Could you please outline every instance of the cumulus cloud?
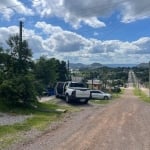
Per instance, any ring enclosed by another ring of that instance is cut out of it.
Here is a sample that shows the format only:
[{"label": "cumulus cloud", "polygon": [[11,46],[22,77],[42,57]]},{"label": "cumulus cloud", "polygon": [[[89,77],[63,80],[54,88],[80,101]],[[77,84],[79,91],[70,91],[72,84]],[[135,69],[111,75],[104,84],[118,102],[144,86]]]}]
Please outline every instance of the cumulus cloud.
[{"label": "cumulus cloud", "polygon": [[45,0],[39,1],[33,0],[33,8],[35,8],[37,12],[42,16],[40,17],[49,17],[54,16],[62,18],[66,21],[64,22],[70,23],[74,28],[78,28],[81,27],[82,23],[90,26],[94,28],[96,28],[105,27],[106,25],[102,20],[101,22],[101,17],[108,17],[116,11],[120,12],[121,16],[121,21],[125,23],[127,23],[146,18],[150,17],[150,1],[148,0],[142,0],[144,1],[136,0],[107,0],[100,0],[102,1],[96,0],[88,0],[84,1],[78,0],[54,0],[48,1],[50,0]]},{"label": "cumulus cloud", "polygon": [[143,1],[137,0],[125,0],[124,2],[123,0],[122,7],[123,7],[122,12],[122,22],[127,23],[129,23],[137,20],[144,19],[150,17],[150,1],[148,0],[141,0]]},{"label": "cumulus cloud", "polygon": [[[150,37],[143,37],[135,41],[129,42],[128,41],[124,42],[119,40],[109,40],[103,41],[96,39],[88,39],[78,34],[68,31],[64,30],[60,27],[51,25],[52,24],[47,24],[44,22],[38,22],[35,24],[35,28],[38,28],[39,33],[40,32],[42,31],[45,35],[45,37],[37,34],[34,30],[28,29],[25,28],[23,34],[23,39],[25,39],[29,42],[29,46],[32,48],[34,58],[38,58],[42,55],[46,55],[49,57],[55,57],[59,59],[64,60],[68,59],[72,62],[81,62],[85,63],[96,62],[96,61],[104,63],[108,63],[110,62],[115,63],[119,62],[126,63],[130,62],[130,63],[139,61],[140,62],[144,61],[149,59],[150,55],[149,46],[150,48]],[[7,40],[10,35],[18,33],[18,27],[16,26],[12,26],[10,27],[1,27],[0,30],[0,39],[2,46],[6,47],[5,40]]]},{"label": "cumulus cloud", "polygon": [[111,16],[115,11],[120,12],[121,16],[120,14],[119,20],[120,18],[123,23],[129,23],[138,20],[148,18],[150,17],[150,1],[148,0],[116,0],[88,0],[84,1],[78,0],[39,0],[41,1],[33,0],[31,2],[31,6],[29,5],[29,1],[24,3],[18,0],[4,0],[0,2],[0,7],[1,11],[0,14],[2,14],[5,19],[10,20],[11,17],[15,14],[21,14],[27,16],[36,15],[34,14],[40,15],[41,18],[50,17],[58,17],[64,19],[64,21],[72,25],[76,29],[80,27],[84,24],[85,24],[94,28],[96,28],[105,27],[106,25],[104,21],[102,21],[102,18]]},{"label": "cumulus cloud", "polygon": [[53,26],[49,24],[47,24],[44,22],[37,22],[35,26],[36,27],[41,29],[43,29],[41,30],[45,32],[45,34],[49,34],[50,37],[49,38],[46,43],[50,45],[51,49],[53,49],[53,51],[61,52],[78,51],[83,50],[85,46],[85,44],[87,40],[83,37],[75,33],[69,31],[65,31],[61,28],[57,26]]},{"label": "cumulus cloud", "polygon": [[[102,27],[106,26],[105,25],[105,23],[101,21],[96,17],[93,15],[91,15],[91,11],[87,9],[85,10],[90,12],[89,13],[85,15],[83,14],[87,13],[82,7],[82,2],[80,1],[76,1],[54,0],[49,1],[47,0],[39,1],[33,0],[33,6],[41,16],[42,17],[55,16],[63,18],[65,21],[65,22],[69,23],[75,28],[79,28],[81,23],[83,22],[83,23],[95,28]],[[80,14],[79,16],[77,12],[80,12]],[[84,5],[83,7],[85,7]],[[93,10],[95,10],[94,8]]]},{"label": "cumulus cloud", "polygon": [[0,3],[0,10],[1,8],[0,14],[2,14],[4,18],[8,20],[16,13],[26,15],[32,15],[34,14],[33,10],[27,7],[21,2],[18,0],[2,0]]},{"label": "cumulus cloud", "polygon": [[143,37],[138,40],[133,42],[133,44],[137,46],[138,47],[139,47],[138,51],[135,53],[142,54],[144,53],[145,54],[150,54],[150,48],[149,50],[150,46],[150,37]]}]

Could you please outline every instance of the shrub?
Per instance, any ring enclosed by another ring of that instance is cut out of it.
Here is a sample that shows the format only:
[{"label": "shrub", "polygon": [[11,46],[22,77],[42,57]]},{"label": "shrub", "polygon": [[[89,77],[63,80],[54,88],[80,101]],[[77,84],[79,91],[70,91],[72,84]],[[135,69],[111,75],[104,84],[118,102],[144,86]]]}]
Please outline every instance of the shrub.
[{"label": "shrub", "polygon": [[24,75],[26,76],[22,76],[12,77],[11,79],[3,81],[0,87],[0,95],[6,104],[10,105],[14,105],[21,104],[25,106],[31,105],[33,103],[37,101],[36,96],[36,94],[33,79],[31,75]]}]

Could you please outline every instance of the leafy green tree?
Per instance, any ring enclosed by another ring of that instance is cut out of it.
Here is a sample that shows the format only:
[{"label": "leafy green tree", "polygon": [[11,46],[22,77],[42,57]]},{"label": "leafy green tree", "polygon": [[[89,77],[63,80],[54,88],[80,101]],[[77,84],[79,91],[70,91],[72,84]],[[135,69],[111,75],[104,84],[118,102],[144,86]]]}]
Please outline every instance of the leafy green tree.
[{"label": "leafy green tree", "polygon": [[37,79],[42,82],[44,86],[46,86],[50,84],[54,84],[52,83],[56,82],[57,76],[58,76],[56,70],[56,65],[57,65],[55,60],[54,58],[50,59],[46,59],[45,57],[40,57],[40,59],[36,62],[35,67],[35,74]]},{"label": "leafy green tree", "polygon": [[67,67],[66,66],[66,62],[65,61],[61,61],[61,62],[57,60],[57,67],[58,79],[56,80],[61,81],[66,81],[68,76],[67,73],[68,75]]},{"label": "leafy green tree", "polygon": [[51,85],[49,84],[54,85],[58,80],[61,81],[66,81],[67,71],[66,67],[66,63],[63,61],[60,62],[60,61],[54,58],[48,59],[42,56],[39,60],[38,59],[36,63],[35,64],[35,74],[38,81],[42,81],[41,82],[44,86]]},{"label": "leafy green tree", "polygon": [[7,39],[7,43],[10,48],[7,50],[11,57],[11,60],[12,68],[11,68],[14,74],[21,73],[26,73],[31,69],[33,64],[32,61],[32,54],[31,50],[28,46],[28,44],[26,40],[22,41],[21,47],[20,49],[19,41],[20,43],[19,38],[19,36],[17,35],[13,36],[10,36],[8,40]]},{"label": "leafy green tree", "polygon": [[35,83],[34,78],[31,74],[32,67],[33,63],[32,60],[32,56],[31,49],[29,49],[28,44],[25,40],[24,42],[23,40],[21,48],[19,45],[19,36],[17,35],[13,36],[10,36],[10,37],[7,42],[7,43],[9,47],[5,52],[1,53],[0,57],[2,57],[3,58],[1,64],[3,65],[3,69],[1,69],[1,73],[2,73],[6,76],[0,84],[0,97],[8,104],[15,105],[19,103],[20,104],[27,105],[31,105],[31,103],[36,101],[36,95],[34,81]]}]

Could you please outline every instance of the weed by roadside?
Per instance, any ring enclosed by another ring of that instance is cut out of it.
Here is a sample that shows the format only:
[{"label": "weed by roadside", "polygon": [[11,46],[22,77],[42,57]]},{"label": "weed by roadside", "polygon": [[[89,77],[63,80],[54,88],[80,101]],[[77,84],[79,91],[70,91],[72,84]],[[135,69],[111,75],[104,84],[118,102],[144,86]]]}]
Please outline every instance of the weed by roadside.
[{"label": "weed by roadside", "polygon": [[141,97],[139,98],[146,102],[149,102],[150,104],[150,97],[149,97],[140,89],[139,88],[135,88],[134,90],[134,94],[137,96]]}]

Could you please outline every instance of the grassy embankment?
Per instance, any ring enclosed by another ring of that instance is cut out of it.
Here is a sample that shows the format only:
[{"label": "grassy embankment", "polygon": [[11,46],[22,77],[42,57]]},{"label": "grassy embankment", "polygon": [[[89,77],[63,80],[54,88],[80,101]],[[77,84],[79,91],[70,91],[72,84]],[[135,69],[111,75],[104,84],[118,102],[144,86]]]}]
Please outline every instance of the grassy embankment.
[{"label": "grassy embankment", "polygon": [[134,90],[134,94],[144,101],[147,102],[149,102],[150,104],[150,97],[144,92],[140,89],[139,88],[135,88]]},{"label": "grassy embankment", "polygon": [[0,128],[0,149],[2,149],[6,148],[12,144],[13,143],[17,141],[28,140],[23,138],[26,138],[21,135],[25,134],[29,131],[33,130],[36,132],[42,132],[47,130],[51,123],[60,119],[64,116],[62,112],[59,112],[55,110],[58,109],[65,109],[68,111],[77,111],[78,109],[74,107],[69,105],[67,106],[61,106],[57,105],[53,102],[49,101],[45,103],[38,103],[36,108],[14,108],[8,107],[5,105],[0,101],[0,112],[4,112],[11,115],[29,115],[30,117],[23,122],[19,123],[16,123],[12,125],[1,125]]}]

